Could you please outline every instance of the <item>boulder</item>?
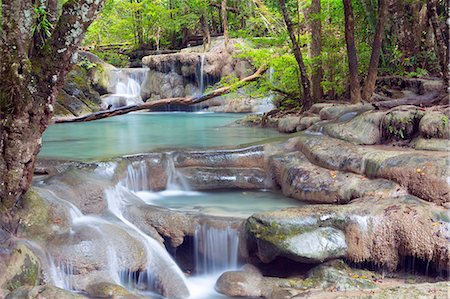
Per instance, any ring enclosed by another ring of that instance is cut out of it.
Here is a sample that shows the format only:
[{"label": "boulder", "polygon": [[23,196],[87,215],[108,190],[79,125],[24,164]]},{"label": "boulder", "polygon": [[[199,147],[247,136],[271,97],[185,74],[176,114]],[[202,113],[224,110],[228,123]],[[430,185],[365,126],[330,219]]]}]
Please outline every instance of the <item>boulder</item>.
[{"label": "boulder", "polygon": [[332,171],[314,165],[300,152],[294,152],[295,153],[273,155],[269,159],[269,166],[274,177],[275,182],[280,186],[284,195],[303,201],[318,203],[346,203],[355,198],[370,196],[382,198],[382,197],[397,196],[405,193],[400,186],[390,181],[381,179],[375,180],[370,180],[360,175],[338,171]]},{"label": "boulder", "polygon": [[418,130],[419,123],[421,119],[424,115],[424,112],[418,108],[409,109],[404,108],[408,110],[394,110],[387,113],[383,120],[383,134],[384,138],[388,140],[411,139]]},{"label": "boulder", "polygon": [[426,138],[430,138],[449,139],[450,137],[450,131],[449,116],[443,113],[430,111],[425,113],[425,114],[421,119],[419,125],[419,130],[421,135]]},{"label": "boulder", "polygon": [[[285,209],[281,211],[258,213],[250,217],[245,224],[245,229],[247,234],[248,250],[255,253],[263,262],[270,262],[278,256],[283,256],[293,260],[319,262],[338,256],[342,256],[353,262],[371,262],[391,270],[395,270],[404,256],[412,256],[425,261],[431,261],[439,269],[445,269],[450,266],[450,252],[447,245],[449,234],[447,228],[449,224],[448,211],[444,208],[421,200],[409,195],[395,198],[365,198],[353,201],[346,205],[310,205]],[[328,247],[337,249],[328,251]],[[324,253],[317,256],[317,251]],[[304,247],[310,248],[308,253]]]},{"label": "boulder", "polygon": [[326,106],[321,109],[319,113],[321,120],[333,120],[347,113],[358,112],[373,110],[374,108],[372,105],[368,104],[338,104],[330,106]]},{"label": "boulder", "polygon": [[305,130],[309,128],[314,124],[320,121],[320,117],[318,116],[306,116],[301,118],[299,123],[296,129],[296,131],[301,131]]},{"label": "boulder", "polygon": [[216,283],[215,288],[218,292],[228,296],[235,297],[261,297],[262,293],[263,284],[263,277],[259,270],[254,267],[250,265],[246,265],[242,270],[238,271],[231,271],[223,273],[219,278]]},{"label": "boulder", "polygon": [[11,250],[8,256],[0,258],[0,290],[4,289],[11,292],[23,286],[33,287],[39,284],[42,280],[41,271],[41,264],[38,258],[26,244],[17,244]]},{"label": "boulder", "polygon": [[284,133],[292,133],[296,131],[297,126],[299,126],[301,118],[298,116],[293,116],[289,117],[284,117],[279,120],[278,125],[278,131]]},{"label": "boulder", "polygon": [[88,286],[85,291],[91,296],[97,298],[115,298],[120,297],[120,298],[124,297],[129,298],[135,297],[133,298],[138,298],[137,296],[133,296],[130,292],[121,286],[107,282],[98,282]]},{"label": "boulder", "polygon": [[28,286],[19,288],[14,291],[8,295],[5,299],[52,299],[56,298],[61,299],[84,299],[89,298],[83,295],[78,294],[49,285],[44,285],[42,286],[30,287]]},{"label": "boulder", "polygon": [[410,193],[419,197],[425,200],[434,202],[440,204],[450,201],[450,185],[446,178],[450,173],[450,161],[445,153],[434,153],[419,152],[408,150],[397,150],[378,148],[359,147],[347,142],[341,141],[324,136],[310,135],[303,135],[296,138],[297,142],[297,146],[308,159],[315,164],[322,167],[333,170],[337,170],[361,174],[371,178],[382,178],[395,181],[400,185],[406,188]]},{"label": "boulder", "polygon": [[324,133],[331,137],[339,139],[358,144],[368,145],[379,144],[381,141],[382,134],[381,129],[381,123],[385,115],[385,112],[365,112],[347,121],[325,124],[324,127]]}]

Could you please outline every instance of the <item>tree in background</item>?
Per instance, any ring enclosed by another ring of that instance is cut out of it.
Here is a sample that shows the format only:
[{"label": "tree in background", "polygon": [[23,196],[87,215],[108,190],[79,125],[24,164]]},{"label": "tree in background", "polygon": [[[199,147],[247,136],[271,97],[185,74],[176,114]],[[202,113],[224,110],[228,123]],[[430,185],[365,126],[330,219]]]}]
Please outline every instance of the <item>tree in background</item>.
[{"label": "tree in background", "polygon": [[321,56],[322,48],[322,33],[321,10],[321,0],[312,0],[310,12],[311,25],[311,47],[312,69],[311,81],[312,85],[312,98],[316,101],[320,100],[323,96],[323,90],[322,86],[323,76],[322,60]]},{"label": "tree in background", "polygon": [[302,53],[296,38],[295,34],[294,27],[290,18],[286,5],[285,0],[279,0],[283,16],[290,39],[292,44],[294,55],[298,65],[300,72],[300,79],[303,90],[303,97],[302,104],[304,109],[309,109],[312,104],[311,92],[310,83],[307,73],[306,67],[303,58]]},{"label": "tree in background", "polygon": [[349,74],[350,94],[350,98],[352,103],[359,103],[361,100],[361,94],[359,77],[358,72],[358,63],[357,52],[355,44],[354,28],[355,24],[352,4],[352,0],[343,0],[344,7],[345,25],[345,37],[347,49],[348,60]]},{"label": "tree in background", "polygon": [[[34,5],[32,1],[22,0],[1,0],[0,63],[0,207],[1,211],[11,214],[20,197],[29,189],[33,174],[36,157],[41,147],[41,138],[51,119],[57,94],[62,87],[66,75],[75,61],[78,48],[88,27],[95,18],[104,1],[72,0],[65,3],[58,19],[56,15],[54,1],[49,6],[46,2],[39,1]],[[39,42],[33,42],[37,38],[39,34]]]}]

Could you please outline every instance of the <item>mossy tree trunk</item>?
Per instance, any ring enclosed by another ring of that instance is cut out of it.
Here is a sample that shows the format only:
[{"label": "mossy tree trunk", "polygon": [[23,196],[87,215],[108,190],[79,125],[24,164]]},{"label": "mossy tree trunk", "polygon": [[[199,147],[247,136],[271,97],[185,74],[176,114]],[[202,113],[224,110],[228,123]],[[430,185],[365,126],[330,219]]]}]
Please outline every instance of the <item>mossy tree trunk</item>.
[{"label": "mossy tree trunk", "polygon": [[228,26],[227,7],[227,0],[222,0],[221,7],[221,12],[223,28],[224,40],[225,48],[229,47],[228,46],[229,39]]},{"label": "mossy tree trunk", "polygon": [[76,52],[86,30],[102,7],[104,0],[84,0],[78,1],[70,0],[64,4],[62,13],[51,32],[43,45],[34,45],[32,31],[36,34],[35,11],[32,1],[22,0],[2,0],[2,28],[0,40],[0,187],[0,211],[11,214],[20,197],[29,189],[33,174],[36,157],[40,150],[42,135],[48,125],[53,113],[53,109],[58,91],[63,87],[65,77],[76,57]]}]

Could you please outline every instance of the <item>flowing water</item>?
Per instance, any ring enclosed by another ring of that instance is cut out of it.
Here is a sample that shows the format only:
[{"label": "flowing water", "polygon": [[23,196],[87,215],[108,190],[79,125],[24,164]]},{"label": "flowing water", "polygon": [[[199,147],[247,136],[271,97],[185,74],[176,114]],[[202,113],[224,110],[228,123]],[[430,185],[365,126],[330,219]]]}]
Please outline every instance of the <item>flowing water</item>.
[{"label": "flowing water", "polygon": [[[238,259],[239,231],[230,225],[217,227],[207,222],[198,225],[193,236],[195,268],[193,277],[186,278],[165,249],[154,239],[145,233],[127,218],[127,208],[136,205],[150,205],[163,207],[171,210],[223,217],[246,217],[256,212],[295,206],[299,203],[279,195],[263,191],[193,192],[187,182],[177,170],[173,161],[168,157],[165,171],[168,179],[165,191],[152,191],[148,179],[151,175],[145,161],[134,161],[128,165],[125,177],[112,187],[107,187],[104,191],[107,202],[107,211],[99,215],[85,215],[70,202],[48,191],[47,197],[67,209],[71,224],[68,240],[76,243],[83,239],[83,231],[89,231],[89,235],[104,248],[106,257],[98,270],[103,279],[140,292],[157,292],[160,282],[170,276],[171,284],[181,288],[186,285],[193,299],[227,298],[213,291],[215,282],[224,271],[237,269],[239,265]],[[136,113],[88,123],[74,123],[53,125],[45,132],[40,157],[79,160],[92,160],[164,149],[234,146],[258,141],[280,135],[275,131],[237,126],[233,123],[243,116],[236,114],[175,113]],[[111,73],[114,94],[104,99],[109,108],[140,103],[140,87],[146,76],[146,70],[125,70]],[[55,285],[69,290],[76,289],[80,279],[77,275],[80,261],[67,257],[63,260],[59,252],[48,252],[48,276]],[[143,246],[147,263],[137,271],[123,266],[123,250],[120,246],[119,236],[111,233],[111,227],[116,231],[123,231]],[[93,171],[112,179],[116,170],[114,165],[106,163]],[[202,54],[200,62],[199,89],[203,93],[205,86],[205,58]],[[45,182],[39,186],[45,188]]]},{"label": "flowing water", "polygon": [[143,103],[141,96],[141,86],[144,82],[148,73],[148,69],[144,68],[138,69],[118,69],[111,71],[109,75],[110,79],[110,86],[109,88],[110,94],[102,98],[102,108],[105,109],[118,108],[118,107],[141,104]]}]

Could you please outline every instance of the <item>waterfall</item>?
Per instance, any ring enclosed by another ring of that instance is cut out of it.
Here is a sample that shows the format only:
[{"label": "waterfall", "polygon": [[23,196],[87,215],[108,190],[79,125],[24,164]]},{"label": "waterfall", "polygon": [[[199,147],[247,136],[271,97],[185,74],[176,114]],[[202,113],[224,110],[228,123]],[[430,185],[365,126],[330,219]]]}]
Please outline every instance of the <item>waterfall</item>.
[{"label": "waterfall", "polygon": [[176,170],[174,163],[173,158],[169,156],[167,160],[166,175],[167,173],[168,178],[167,180],[166,191],[190,191],[191,189],[188,182],[187,181],[184,176],[179,173],[180,172]]},{"label": "waterfall", "polygon": [[143,68],[141,69],[116,69],[110,72],[109,75],[110,82],[109,91],[113,93],[108,95],[102,99],[103,103],[103,108],[106,109],[139,104],[143,103],[141,96],[141,85],[145,82],[149,69]]},{"label": "waterfall", "polygon": [[237,230],[229,226],[222,228],[211,227],[207,224],[202,224],[196,228],[194,236],[194,244],[195,256],[196,270],[198,274],[213,274],[229,270],[237,269],[238,265],[238,244],[239,234]]},{"label": "waterfall", "polygon": [[204,82],[205,76],[204,72],[205,60],[205,55],[203,52],[200,56],[200,65],[199,82],[200,80],[199,87],[199,91],[200,95],[202,95],[204,94],[205,86]]},{"label": "waterfall", "polygon": [[150,190],[150,186],[148,176],[148,172],[147,163],[144,161],[138,161],[140,162],[135,162],[129,165],[127,169],[127,175],[123,183],[126,188],[130,190],[135,192],[139,191]]}]

